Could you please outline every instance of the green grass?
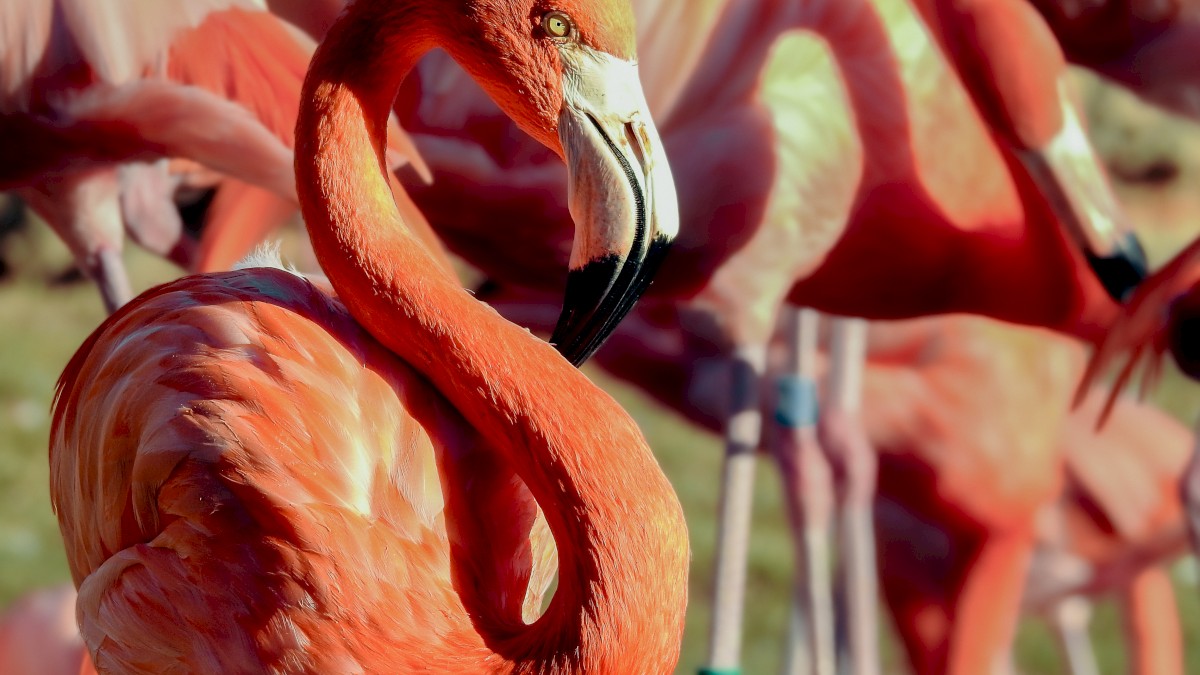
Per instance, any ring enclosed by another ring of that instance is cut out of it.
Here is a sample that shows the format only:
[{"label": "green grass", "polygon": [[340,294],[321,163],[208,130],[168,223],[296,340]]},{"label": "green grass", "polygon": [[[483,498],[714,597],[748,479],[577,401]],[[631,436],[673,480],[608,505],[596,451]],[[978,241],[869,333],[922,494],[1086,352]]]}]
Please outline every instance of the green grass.
[{"label": "green grass", "polygon": [[[0,355],[0,606],[25,590],[66,580],[68,575],[47,491],[47,458],[48,410],[57,374],[78,345],[103,317],[98,296],[89,283],[50,286],[46,281],[68,266],[67,254],[46,233],[36,229],[5,243],[7,259],[22,262],[19,277],[0,284],[0,339],[5,347]],[[689,611],[680,673],[692,673],[701,663],[709,619],[707,607],[721,449],[719,438],[700,431],[593,369],[591,373],[631,411],[646,433],[677,490],[687,513],[693,552]],[[780,505],[780,483],[771,463],[761,460],[757,477],[744,652],[746,674],[778,673],[791,580],[792,550]],[[1021,629],[1017,659],[1023,672],[1048,675],[1063,672],[1056,646],[1045,627],[1031,619]],[[1092,633],[1106,674],[1122,672],[1117,616],[1110,603],[1101,603]],[[1200,634],[1200,608],[1195,587],[1181,587],[1180,599],[1191,649],[1189,671],[1200,672],[1200,653],[1194,638]],[[138,290],[175,275],[175,270],[142,254],[128,255]],[[904,672],[896,647],[885,624],[887,672]],[[1180,402],[1184,386],[1175,381],[1168,385],[1168,397]],[[1196,407],[1176,402],[1177,413]]]}]

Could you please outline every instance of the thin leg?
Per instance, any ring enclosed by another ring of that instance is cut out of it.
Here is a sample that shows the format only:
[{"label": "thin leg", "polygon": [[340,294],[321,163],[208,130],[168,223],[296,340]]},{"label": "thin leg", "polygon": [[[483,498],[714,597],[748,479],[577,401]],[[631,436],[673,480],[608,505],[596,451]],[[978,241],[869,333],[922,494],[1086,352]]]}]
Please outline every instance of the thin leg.
[{"label": "thin leg", "polygon": [[1057,602],[1050,610],[1050,618],[1064,651],[1068,666],[1068,672],[1072,675],[1100,675],[1089,633],[1089,626],[1092,613],[1092,603],[1084,596],[1069,596]]},{"label": "thin leg", "polygon": [[789,362],[780,379],[780,395],[775,419],[782,429],[775,436],[774,454],[780,466],[786,501],[797,547],[797,571],[793,620],[785,664],[785,674],[833,675],[836,670],[835,626],[833,614],[829,530],[833,507],[832,470],[817,438],[816,365],[818,315],[815,311],[790,308],[784,310]]},{"label": "thin leg", "polygon": [[130,283],[123,262],[121,251],[110,249],[103,249],[96,254],[94,264],[87,270],[98,285],[107,312],[111,314],[131,300],[133,296]]},{"label": "thin leg", "polygon": [[701,674],[724,675],[739,673],[747,557],[751,517],[756,451],[760,444],[762,424],[759,402],[759,385],[765,365],[765,345],[735,350],[731,365],[731,397],[726,426],[726,445],[717,528],[717,548],[714,568],[713,607],[708,667],[700,670]]},{"label": "thin leg", "polygon": [[21,195],[58,235],[72,252],[79,267],[98,284],[106,308],[110,314],[132,298],[132,291],[122,259],[124,228],[119,199],[119,188],[116,170],[108,169],[64,177],[60,180],[26,187],[20,190]]},{"label": "thin leg", "polygon": [[967,574],[955,604],[947,675],[975,675],[992,672],[1004,663],[1011,648],[1019,615],[1021,597],[1033,548],[1032,525],[1029,531],[1021,530],[990,535],[983,543]]},{"label": "thin leg", "polygon": [[1130,657],[1129,672],[1135,675],[1180,675],[1184,674],[1183,655],[1183,643],[1173,587],[1169,576],[1163,568],[1152,565],[1136,575],[1130,584],[1122,593],[1123,619]]},{"label": "thin leg", "polygon": [[878,646],[878,607],[873,508],[877,471],[877,458],[867,439],[861,420],[862,376],[866,355],[866,322],[860,319],[836,319],[833,323],[830,351],[831,360],[826,403],[820,416],[819,427],[821,444],[836,469],[839,486],[837,493],[839,560],[845,582],[846,620],[851,674],[856,675],[878,675],[881,667]]}]

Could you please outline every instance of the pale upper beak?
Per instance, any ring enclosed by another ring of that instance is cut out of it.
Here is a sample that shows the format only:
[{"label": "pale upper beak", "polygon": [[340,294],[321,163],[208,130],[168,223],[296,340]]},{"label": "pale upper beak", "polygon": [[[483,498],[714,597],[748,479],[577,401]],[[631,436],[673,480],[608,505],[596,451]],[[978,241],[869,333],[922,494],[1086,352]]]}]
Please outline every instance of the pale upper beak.
[{"label": "pale upper beak", "polygon": [[574,365],[580,365],[597,350],[648,287],[678,229],[678,207],[673,180],[661,141],[651,118],[639,80],[636,64],[580,46],[562,54],[565,70],[564,105],[559,122],[559,134],[568,170],[568,203],[576,228],[562,313],[550,340]]}]

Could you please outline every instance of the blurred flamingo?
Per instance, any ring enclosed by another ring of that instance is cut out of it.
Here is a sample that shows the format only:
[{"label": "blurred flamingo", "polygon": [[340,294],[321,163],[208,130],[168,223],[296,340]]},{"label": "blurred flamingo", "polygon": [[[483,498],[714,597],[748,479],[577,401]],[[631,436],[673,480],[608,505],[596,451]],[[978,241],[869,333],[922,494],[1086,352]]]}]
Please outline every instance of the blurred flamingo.
[{"label": "blurred flamingo", "polygon": [[944,49],[984,118],[1000,140],[1009,146],[1038,184],[1060,221],[1084,248],[1110,294],[1120,299],[1146,275],[1146,258],[1104,175],[1102,164],[1088,140],[1076,103],[1072,99],[1063,52],[1046,21],[1027,0],[914,0],[917,7]]},{"label": "blurred flamingo", "polygon": [[[1120,364],[1116,377],[1108,387],[1107,401],[1098,417],[1100,426],[1107,421],[1125,387],[1142,369],[1140,391],[1143,397],[1157,385],[1163,371],[1163,357],[1170,353],[1179,369],[1192,380],[1200,380],[1200,239],[1197,239],[1149,279],[1134,293],[1110,332],[1093,354],[1079,387],[1078,398],[1105,378],[1116,364]],[[1178,486],[1184,500],[1193,549],[1200,556],[1200,445]]]},{"label": "blurred flamingo", "polygon": [[[1102,434],[1094,430],[1094,418],[1104,400],[1097,390],[1086,406],[1063,420],[1053,455],[1066,461],[1066,487],[1055,501],[1043,504],[1036,516],[1030,571],[1022,602],[1024,609],[1046,615],[1060,632],[1073,673],[1097,673],[1087,634],[1088,605],[1084,597],[1116,592],[1122,601],[1123,626],[1130,653],[1129,672],[1141,675],[1183,673],[1182,642],[1173,588],[1161,566],[1187,549],[1177,485],[1190,451],[1187,429],[1162,412],[1127,400],[1119,402],[1113,422]],[[899,490],[900,481],[914,473],[911,469],[888,480],[879,500],[880,571],[885,594],[918,673],[944,673],[946,634],[957,631],[955,610],[961,589],[973,580],[987,586],[982,553],[993,539],[1007,536],[1002,521],[976,521],[953,510],[927,507],[911,490]],[[993,483],[1014,495],[1034,473],[1009,470]],[[924,440],[911,436],[883,451],[928,454],[917,449]],[[1008,662],[1012,651],[1006,648],[993,654],[995,664]],[[1043,411],[1024,411],[1043,417],[1062,417],[1062,406],[1055,406],[1049,416]],[[1001,442],[1018,440],[1014,429],[1003,433]],[[936,400],[937,378],[929,378],[929,390]],[[1027,529],[1031,522],[1023,515],[1015,521]],[[1044,477],[1027,487],[1045,486]],[[896,460],[885,454],[884,467]],[[982,440],[988,427],[973,435]]]},{"label": "blurred flamingo", "polygon": [[[0,7],[0,22],[7,30],[0,66],[0,133],[16,157],[0,170],[0,189],[15,189],[65,241],[82,269],[97,281],[109,312],[130,299],[132,292],[120,255],[126,231],[137,243],[185,267],[193,266],[198,248],[184,233],[172,199],[178,183],[164,158],[186,158],[273,196],[274,203],[295,204],[291,148],[301,82],[314,44],[262,8],[257,0],[172,0],[151,4],[100,0],[33,0]],[[417,159],[403,136],[392,134],[393,161]],[[230,229],[222,224],[233,209],[215,209],[215,233]],[[213,244],[202,244],[200,262],[208,268],[225,260],[210,261]]]},{"label": "blurred flamingo", "polygon": [[278,19],[240,0],[171,0],[149,4],[90,0],[38,0],[5,4],[0,13],[5,48],[0,63],[0,132],[13,156],[0,171],[0,189],[15,189],[54,229],[67,244],[85,272],[97,280],[109,311],[132,297],[120,254],[125,228],[139,242],[181,263],[191,254],[176,213],[167,199],[169,178],[161,157],[186,157],[294,199],[289,146],[295,110],[279,92],[298,86],[309,53]]},{"label": "blurred flamingo", "polygon": [[0,617],[0,671],[8,675],[80,675],[82,662],[88,658],[75,621],[75,589],[69,586],[28,593],[12,604]]},{"label": "blurred flamingo", "polygon": [[[665,245],[676,227],[672,180],[636,78],[632,16],[619,2],[563,2],[552,12],[524,3],[359,0],[342,16],[312,60],[298,123],[296,176],[305,219],[330,287],[275,268],[190,277],[151,290],[110,317],[73,357],[60,382],[51,440],[52,495],[79,595],[80,630],[99,671],[234,671],[250,669],[476,672],[670,672],[678,656],[686,594],[687,535],[679,503],[632,420],[553,349],[472,299],[416,238],[393,202],[384,154],[388,112],[395,90],[423,52],[440,45],[460,60],[520,124],[570,165],[579,233],[579,272],[609,292],[578,284],[568,290],[563,326],[603,339],[644,279],[605,262],[618,255],[632,266],[646,259],[651,241]],[[548,529],[560,559],[558,588],[544,615],[535,621],[553,555]]]}]

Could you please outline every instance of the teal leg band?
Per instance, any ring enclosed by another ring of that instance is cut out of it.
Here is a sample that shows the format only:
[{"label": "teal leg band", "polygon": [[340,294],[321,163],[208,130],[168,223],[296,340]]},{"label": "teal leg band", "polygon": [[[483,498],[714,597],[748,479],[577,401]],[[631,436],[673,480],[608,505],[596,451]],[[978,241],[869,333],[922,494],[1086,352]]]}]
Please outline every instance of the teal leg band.
[{"label": "teal leg band", "polygon": [[698,671],[698,675],[742,675],[742,672],[740,668],[700,668]]},{"label": "teal leg band", "polygon": [[782,427],[796,429],[810,427],[816,425],[818,416],[818,409],[816,383],[812,378],[792,375],[783,377],[777,381],[778,399],[774,418]]}]

